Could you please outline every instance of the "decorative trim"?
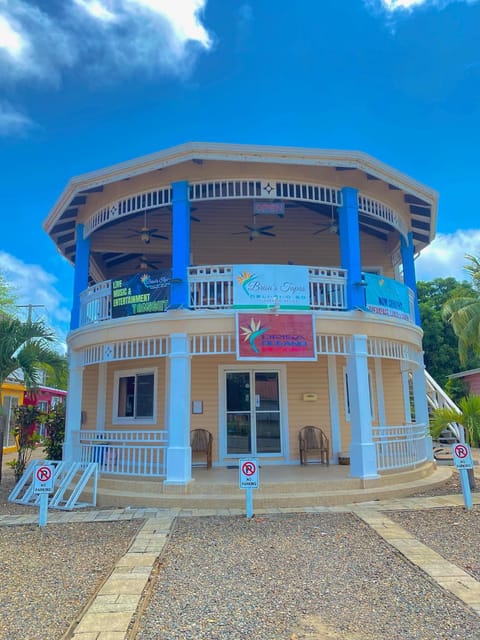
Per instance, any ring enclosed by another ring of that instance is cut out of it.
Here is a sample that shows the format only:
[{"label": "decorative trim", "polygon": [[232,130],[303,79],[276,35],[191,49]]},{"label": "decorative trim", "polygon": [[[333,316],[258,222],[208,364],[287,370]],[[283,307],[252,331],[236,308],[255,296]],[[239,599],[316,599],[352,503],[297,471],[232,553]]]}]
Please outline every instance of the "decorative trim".
[{"label": "decorative trim", "polygon": [[[241,178],[243,179],[212,180],[205,182],[193,182],[189,184],[189,202],[218,200],[259,199],[282,199],[330,205],[338,207],[342,206],[343,200],[341,189],[325,185],[292,181],[282,181],[272,178]],[[141,212],[172,205],[173,191],[169,184],[158,188],[137,193],[109,203],[93,213],[85,223],[84,238],[88,237],[97,229],[113,221]],[[407,227],[398,213],[386,204],[358,193],[358,202],[359,212],[387,223],[407,237]]]}]

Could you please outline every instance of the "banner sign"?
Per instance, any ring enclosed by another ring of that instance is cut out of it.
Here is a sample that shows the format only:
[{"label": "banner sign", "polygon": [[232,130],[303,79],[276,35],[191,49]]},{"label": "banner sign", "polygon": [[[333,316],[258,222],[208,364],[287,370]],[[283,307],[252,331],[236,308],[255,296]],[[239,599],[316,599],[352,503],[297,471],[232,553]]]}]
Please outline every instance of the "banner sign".
[{"label": "banner sign", "polygon": [[112,318],[116,318],[151,313],[163,312],[167,309],[169,301],[171,274],[169,270],[159,270],[148,273],[144,272],[112,280]]},{"label": "banner sign", "polygon": [[237,360],[313,360],[317,359],[312,315],[283,314],[279,315],[255,313],[238,313],[236,319]]},{"label": "banner sign", "polygon": [[233,307],[239,309],[251,308],[258,309],[264,308],[295,309],[310,309],[309,282],[308,267],[296,265],[234,265],[233,270]]},{"label": "banner sign", "polygon": [[405,285],[392,279],[382,277],[377,275],[365,273],[364,277],[366,284],[366,308],[374,313],[393,317],[405,320],[410,320],[410,305],[408,289]]},{"label": "banner sign", "polygon": [[253,212],[254,216],[259,215],[276,215],[280,217],[284,217],[285,213],[285,202],[259,201],[254,201],[253,206]]}]

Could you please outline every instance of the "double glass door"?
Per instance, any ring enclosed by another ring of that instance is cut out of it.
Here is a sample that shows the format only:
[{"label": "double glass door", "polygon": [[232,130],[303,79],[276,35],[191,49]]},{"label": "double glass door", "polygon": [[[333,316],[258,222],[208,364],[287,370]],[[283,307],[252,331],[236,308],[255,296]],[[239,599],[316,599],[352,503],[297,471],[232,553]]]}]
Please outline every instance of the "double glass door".
[{"label": "double glass door", "polygon": [[278,371],[261,371],[247,370],[226,372],[226,414],[227,436],[227,455],[231,456],[252,455],[250,456],[281,454],[281,430],[279,388],[279,376]]}]

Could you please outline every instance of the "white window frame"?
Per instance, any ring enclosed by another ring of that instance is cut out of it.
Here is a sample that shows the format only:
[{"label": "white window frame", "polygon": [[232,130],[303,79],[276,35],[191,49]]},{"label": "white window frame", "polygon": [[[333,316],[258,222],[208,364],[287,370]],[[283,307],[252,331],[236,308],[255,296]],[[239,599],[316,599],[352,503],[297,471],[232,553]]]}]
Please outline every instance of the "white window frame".
[{"label": "white window frame", "polygon": [[[344,403],[345,419],[349,423],[351,420],[351,415],[350,410],[348,380],[348,376],[347,367],[343,366],[343,371]],[[371,418],[372,423],[375,422],[375,406],[373,393],[372,378],[372,374],[369,368],[368,370],[368,375],[369,397],[370,408]]]},{"label": "white window frame", "polygon": [[[112,425],[155,425],[157,422],[157,398],[158,376],[158,368],[152,366],[151,368],[131,369],[115,371],[114,376],[113,402],[112,413]],[[118,416],[119,386],[121,378],[152,374],[154,376],[153,389],[153,414],[152,418],[144,418],[126,417]]]},{"label": "white window frame", "polygon": [[287,369],[285,364],[273,363],[245,362],[243,364],[219,365],[218,371],[219,407],[218,422],[219,444],[219,458],[221,461],[232,460],[243,457],[242,456],[227,455],[227,448],[226,425],[225,421],[226,413],[226,388],[225,381],[227,372],[248,371],[252,373],[264,371],[274,372],[278,373],[280,418],[281,446],[281,452],[269,454],[258,454],[259,458],[286,460],[290,459],[289,435],[288,430],[288,399],[286,379],[286,375]]}]

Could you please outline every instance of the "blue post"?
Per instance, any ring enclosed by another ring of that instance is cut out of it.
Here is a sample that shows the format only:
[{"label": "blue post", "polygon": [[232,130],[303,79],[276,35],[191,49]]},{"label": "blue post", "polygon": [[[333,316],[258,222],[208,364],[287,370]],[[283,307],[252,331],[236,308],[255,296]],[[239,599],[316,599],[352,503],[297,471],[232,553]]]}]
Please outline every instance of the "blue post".
[{"label": "blue post", "polygon": [[410,231],[408,234],[408,241],[401,235],[401,252],[403,267],[404,284],[410,288],[414,295],[414,303],[415,323],[419,326],[421,325],[420,316],[420,312],[418,303],[416,282],[416,278],[414,262],[414,249],[413,236]]},{"label": "blue post", "polygon": [[75,265],[74,279],[73,302],[71,314],[70,330],[74,330],[79,327],[80,315],[80,295],[84,290],[88,288],[89,261],[90,251],[90,238],[84,239],[84,225],[79,223],[76,227],[76,242]]},{"label": "blue post", "polygon": [[365,308],[365,293],[362,284],[360,238],[358,211],[358,190],[350,187],[343,187],[342,191],[343,203],[339,210],[339,226],[340,244],[341,264],[342,268],[347,270],[348,274],[346,291],[347,295],[347,309]]},{"label": "blue post", "polygon": [[459,470],[460,477],[461,481],[462,491],[465,507],[469,510],[473,509],[472,508],[472,498],[470,486],[468,476],[468,470],[463,468]]},{"label": "blue post", "polygon": [[246,517],[250,520],[253,516],[253,489],[251,488],[247,488],[245,489],[246,493]]},{"label": "blue post", "polygon": [[[472,510],[472,499],[469,479],[468,476],[468,470],[465,468],[460,468],[459,472],[461,483],[463,497],[465,506],[468,510]],[[460,435],[460,443],[466,446],[465,428],[461,425],[459,425]],[[453,455],[455,456],[455,445],[452,446]],[[471,455],[469,451],[469,456]]]},{"label": "blue post", "polygon": [[188,268],[190,261],[190,217],[189,186],[187,181],[180,181],[172,184],[173,193],[172,204],[173,209],[172,216],[172,230],[173,236],[172,259],[172,280],[179,282],[172,282],[170,294],[170,304],[186,308],[190,307],[189,298],[188,275]]},{"label": "blue post", "polygon": [[44,527],[47,523],[48,505],[48,501],[49,493],[41,493],[40,496],[39,522],[39,527]]}]

